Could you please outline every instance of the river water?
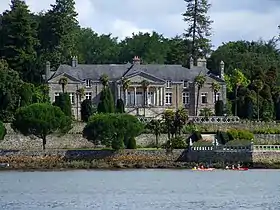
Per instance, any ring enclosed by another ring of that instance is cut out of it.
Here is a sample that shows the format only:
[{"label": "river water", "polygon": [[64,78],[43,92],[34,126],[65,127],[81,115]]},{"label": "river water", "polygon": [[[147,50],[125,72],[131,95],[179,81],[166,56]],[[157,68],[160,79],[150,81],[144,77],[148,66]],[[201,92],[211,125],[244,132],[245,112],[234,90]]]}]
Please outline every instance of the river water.
[{"label": "river water", "polygon": [[105,210],[109,209],[130,210],[155,210],[160,209],[169,210],[178,209],[207,210],[228,209],[232,210],[239,209],[265,210],[280,209],[280,170],[274,170],[224,171],[212,171],[170,170],[129,170],[125,171],[75,171],[53,172],[0,172],[0,210],[47,210],[51,209],[60,210],[81,210],[96,209]]}]

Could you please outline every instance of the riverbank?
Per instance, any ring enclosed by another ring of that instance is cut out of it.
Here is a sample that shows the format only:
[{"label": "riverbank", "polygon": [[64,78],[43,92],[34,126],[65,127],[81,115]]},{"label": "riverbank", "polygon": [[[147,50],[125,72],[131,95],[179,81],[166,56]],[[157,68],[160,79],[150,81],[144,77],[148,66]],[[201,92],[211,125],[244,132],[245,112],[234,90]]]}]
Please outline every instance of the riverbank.
[{"label": "riverbank", "polygon": [[[21,170],[32,171],[36,170],[40,171],[53,170],[64,170],[87,169],[104,170],[127,169],[190,169],[199,164],[209,165],[217,169],[224,169],[226,164],[239,164],[233,162],[229,163],[221,162],[215,162],[211,163],[207,162],[198,162],[200,163],[192,162],[183,162],[175,161],[164,159],[153,159],[148,157],[144,157],[136,159],[132,159],[131,157],[112,158],[92,160],[68,160],[62,157],[49,156],[41,157],[33,157],[23,156],[15,157],[12,156],[8,157],[0,157],[0,163],[9,163],[9,166],[0,168],[0,170]],[[280,163],[246,163],[242,162],[243,166],[249,167],[251,169],[280,169]]]}]

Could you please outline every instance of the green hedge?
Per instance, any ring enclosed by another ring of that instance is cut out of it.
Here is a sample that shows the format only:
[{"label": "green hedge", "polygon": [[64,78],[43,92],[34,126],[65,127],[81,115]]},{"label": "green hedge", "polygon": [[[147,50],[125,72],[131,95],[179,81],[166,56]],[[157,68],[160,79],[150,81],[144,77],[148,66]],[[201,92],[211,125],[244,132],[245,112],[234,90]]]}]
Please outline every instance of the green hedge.
[{"label": "green hedge", "polygon": [[280,128],[259,128],[261,129],[257,129],[253,130],[253,133],[256,134],[280,134]]}]

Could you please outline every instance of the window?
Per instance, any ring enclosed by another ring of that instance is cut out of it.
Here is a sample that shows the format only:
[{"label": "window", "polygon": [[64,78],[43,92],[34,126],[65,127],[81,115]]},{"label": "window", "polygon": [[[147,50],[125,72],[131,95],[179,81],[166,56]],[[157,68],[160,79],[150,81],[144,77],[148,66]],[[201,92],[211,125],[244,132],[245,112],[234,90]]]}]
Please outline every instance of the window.
[{"label": "window", "polygon": [[71,104],[74,104],[75,102],[75,95],[72,91],[72,93],[69,93],[69,97],[70,97]]},{"label": "window", "polygon": [[91,80],[87,79],[86,82],[86,88],[92,87],[91,86]]},{"label": "window", "polygon": [[216,100],[215,98],[215,94],[214,92],[213,97],[214,101],[212,102],[219,101],[220,100],[220,96],[221,94],[220,93],[216,93]]},{"label": "window", "polygon": [[60,94],[61,93],[55,92],[54,97],[54,101],[57,101]]},{"label": "window", "polygon": [[167,88],[171,88],[171,81],[166,81],[166,86]]},{"label": "window", "polygon": [[90,92],[86,92],[85,95],[85,99],[90,100],[92,100],[92,93]]},{"label": "window", "polygon": [[188,81],[183,81],[183,88],[187,88],[188,86]]},{"label": "window", "polygon": [[183,92],[182,95],[183,104],[186,104],[184,105],[189,104],[189,98],[190,100],[189,93],[190,92]]},{"label": "window", "polygon": [[207,93],[201,93],[201,100],[202,104],[206,104],[207,102]]},{"label": "window", "polygon": [[168,92],[170,93],[166,93],[165,98],[165,104],[167,105],[171,105],[172,103],[172,93]]}]

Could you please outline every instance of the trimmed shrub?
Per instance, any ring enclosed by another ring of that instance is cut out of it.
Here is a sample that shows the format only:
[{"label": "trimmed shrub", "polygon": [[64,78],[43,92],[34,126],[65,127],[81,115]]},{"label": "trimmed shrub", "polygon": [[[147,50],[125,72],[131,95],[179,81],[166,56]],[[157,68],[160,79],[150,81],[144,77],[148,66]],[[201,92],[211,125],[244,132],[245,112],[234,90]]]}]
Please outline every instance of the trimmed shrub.
[{"label": "trimmed shrub", "polygon": [[129,138],[126,146],[127,149],[136,149],[137,147],[136,141],[135,138]]},{"label": "trimmed shrub", "polygon": [[247,146],[251,144],[251,141],[249,140],[232,140],[228,142],[227,141],[226,146]]},{"label": "trimmed shrub", "polygon": [[27,106],[19,108],[16,112],[14,121],[12,123],[12,128],[20,132],[24,135],[34,135],[42,139],[43,143],[43,149],[45,149],[47,136],[53,133],[59,132],[64,133],[68,132],[71,128],[71,118],[67,116],[63,113],[59,107],[53,106],[50,104],[38,103]]},{"label": "trimmed shrub", "polygon": [[254,137],[253,133],[251,133],[251,132],[247,130],[242,130],[232,129],[227,132],[227,133],[229,136],[231,141],[232,140],[248,140],[250,141],[255,138]]},{"label": "trimmed shrub", "polygon": [[0,140],[3,140],[7,132],[5,127],[2,121],[0,121]]},{"label": "trimmed shrub", "polygon": [[60,93],[57,99],[53,104],[55,106],[59,107],[66,116],[72,117],[71,103],[69,94],[67,93]]},{"label": "trimmed shrub", "polygon": [[218,100],[215,105],[215,115],[218,116],[223,116],[224,114],[224,104],[222,100]]},{"label": "trimmed shrub", "polygon": [[102,91],[100,95],[100,101],[97,108],[98,113],[114,113],[115,111],[115,107],[114,100],[110,87],[105,86]]},{"label": "trimmed shrub", "polygon": [[94,114],[96,110],[95,110],[91,100],[88,99],[84,100],[81,104],[81,120],[84,122],[88,122],[88,120],[90,117],[90,116]]},{"label": "trimmed shrub", "polygon": [[171,139],[171,145],[173,149],[185,149],[187,146],[186,142],[184,137],[180,136],[172,138]]},{"label": "trimmed shrub", "polygon": [[117,99],[116,106],[116,113],[125,113],[124,103],[122,99]]},{"label": "trimmed shrub", "polygon": [[230,138],[227,132],[221,131],[217,131],[216,136],[217,134],[217,139],[219,144],[223,144],[224,145],[231,140],[230,139]]},{"label": "trimmed shrub", "polygon": [[196,142],[192,145],[197,147],[202,146],[213,146],[212,142],[203,140],[200,140]]},{"label": "trimmed shrub", "polygon": [[[129,141],[132,138],[134,138],[139,135],[143,131],[144,127],[142,123],[134,116],[127,114],[121,114],[111,113],[109,114],[98,114],[91,116],[88,122],[83,131],[83,136],[94,143],[97,144],[101,143],[102,145],[106,145],[107,147],[111,146],[115,149],[121,149],[125,143],[126,143],[126,146],[130,144]],[[123,141],[128,140],[127,143]]]}]

